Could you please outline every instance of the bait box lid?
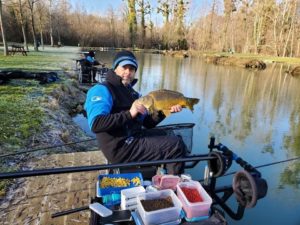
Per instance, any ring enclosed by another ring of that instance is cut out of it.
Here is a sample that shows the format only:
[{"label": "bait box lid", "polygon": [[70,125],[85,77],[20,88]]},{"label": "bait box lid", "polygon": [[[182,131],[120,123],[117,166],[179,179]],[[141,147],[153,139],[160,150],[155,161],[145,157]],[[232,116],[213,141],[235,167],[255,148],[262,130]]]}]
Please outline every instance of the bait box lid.
[{"label": "bait box lid", "polygon": [[180,178],[179,176],[171,175],[156,175],[152,177],[152,183],[160,188],[161,190],[166,189],[171,189],[175,191],[176,189],[177,184],[180,182]]},{"label": "bait box lid", "polygon": [[[191,219],[192,218],[198,217],[207,216],[209,215],[209,211],[212,203],[212,199],[211,198],[199,182],[195,181],[190,181],[188,182],[182,182],[178,183],[177,188],[177,195],[182,204],[185,213],[187,218]],[[197,190],[201,197],[203,201],[193,203],[189,201],[181,189],[183,187],[192,188]]]},{"label": "bait box lid", "polygon": [[[177,221],[180,219],[180,213],[182,208],[182,204],[172,190],[168,189],[164,190],[162,190],[154,192],[142,193],[138,195],[137,200],[137,210],[142,220],[144,225],[148,225],[161,224],[170,222]],[[171,198],[174,206],[158,210],[150,211],[145,211],[145,210],[141,202],[141,200],[163,199],[168,197],[170,196]]]},{"label": "bait box lid", "polygon": [[[143,185],[143,178],[141,173],[125,173],[123,174],[112,174],[100,175],[98,176],[97,187],[97,197],[99,197],[116,193],[120,194],[121,190],[129,188],[136,187]],[[118,180],[124,179],[125,182],[124,185],[118,185],[114,186],[113,182],[114,178],[115,180],[120,179]],[[108,185],[107,181],[111,181],[112,185]],[[134,181],[139,180],[139,183]]]},{"label": "bait box lid", "polygon": [[171,175],[164,175],[161,177],[160,184],[160,188],[163,189],[171,189],[175,191],[176,189],[177,184],[180,182],[180,178],[179,176]]},{"label": "bait box lid", "polygon": [[137,199],[135,198],[125,202],[123,201],[122,200],[120,206],[122,210],[128,209],[129,210],[135,210],[137,207]]},{"label": "bait box lid", "polygon": [[131,210],[136,209],[137,205],[137,198],[138,194],[143,193],[145,192],[145,188],[142,186],[137,186],[139,187],[135,187],[121,190],[121,209],[127,209]]},{"label": "bait box lid", "polygon": [[128,188],[121,190],[121,200],[124,201],[130,201],[132,199],[137,197],[139,195],[137,194],[143,193],[145,192],[145,188],[143,186],[140,186],[136,187]]}]

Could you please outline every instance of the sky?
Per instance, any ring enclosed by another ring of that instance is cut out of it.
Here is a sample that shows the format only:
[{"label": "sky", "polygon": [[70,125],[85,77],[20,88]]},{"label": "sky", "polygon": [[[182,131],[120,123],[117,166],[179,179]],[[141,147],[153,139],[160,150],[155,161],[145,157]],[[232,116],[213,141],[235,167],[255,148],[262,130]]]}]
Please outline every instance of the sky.
[{"label": "sky", "polygon": [[[85,9],[88,13],[97,14],[104,16],[109,8],[112,8],[116,13],[121,11],[122,7],[126,4],[127,0],[69,0],[69,1],[74,9],[75,9],[79,7],[81,9]],[[197,18],[198,18],[210,9],[212,0],[189,0],[190,3],[189,8],[189,12],[187,13],[186,22],[188,23],[192,21]],[[152,18],[154,19],[154,23],[161,23],[162,18],[161,15],[156,15],[156,13],[153,13]],[[151,4],[152,8],[153,7],[157,6],[157,0],[149,0]]]}]

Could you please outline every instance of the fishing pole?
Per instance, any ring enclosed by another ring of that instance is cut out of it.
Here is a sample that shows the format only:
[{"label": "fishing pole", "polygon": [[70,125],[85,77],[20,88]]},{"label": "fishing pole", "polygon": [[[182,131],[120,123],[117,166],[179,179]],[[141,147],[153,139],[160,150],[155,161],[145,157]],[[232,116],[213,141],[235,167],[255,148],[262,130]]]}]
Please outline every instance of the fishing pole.
[{"label": "fishing pole", "polygon": [[168,159],[164,160],[146,161],[136,162],[123,163],[109,164],[91,165],[87,166],[65,167],[56,168],[42,169],[23,171],[10,172],[0,173],[0,180],[3,179],[18,178],[25,177],[38,176],[51,175],[67,173],[85,172],[92,171],[111,169],[117,169],[134,167],[143,166],[158,166],[164,164],[184,162],[202,161],[206,161],[211,160],[216,158],[203,153],[202,155],[196,155],[190,156],[186,158]]},{"label": "fishing pole", "polygon": [[92,139],[88,139],[75,142],[70,142],[65,144],[49,146],[48,147],[44,147],[35,149],[31,149],[24,151],[19,151],[12,153],[11,153],[0,155],[0,158],[2,158],[15,155],[29,153],[29,152],[33,152],[38,151],[51,149],[61,147],[67,146],[80,143],[96,140],[96,138],[90,138]]}]

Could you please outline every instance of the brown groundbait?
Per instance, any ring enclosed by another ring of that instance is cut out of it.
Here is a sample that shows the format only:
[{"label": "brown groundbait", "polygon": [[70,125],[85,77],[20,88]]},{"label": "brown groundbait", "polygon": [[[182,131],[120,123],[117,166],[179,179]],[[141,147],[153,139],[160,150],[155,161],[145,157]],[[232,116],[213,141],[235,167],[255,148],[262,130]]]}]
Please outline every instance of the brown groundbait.
[{"label": "brown groundbait", "polygon": [[141,199],[141,203],[145,211],[153,211],[162,209],[172,207],[174,207],[174,205],[170,196],[168,196],[168,197],[160,199],[142,200]]}]

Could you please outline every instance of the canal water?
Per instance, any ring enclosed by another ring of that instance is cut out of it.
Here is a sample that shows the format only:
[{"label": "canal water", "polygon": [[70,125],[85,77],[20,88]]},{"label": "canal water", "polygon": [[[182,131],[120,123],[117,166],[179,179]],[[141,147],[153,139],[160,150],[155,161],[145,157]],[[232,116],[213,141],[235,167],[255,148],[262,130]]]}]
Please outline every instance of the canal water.
[{"label": "canal water", "polygon": [[[200,98],[200,102],[195,107],[194,112],[186,109],[179,113],[173,114],[164,120],[160,125],[176,123],[195,123],[193,139],[193,148],[192,153],[207,153],[207,146],[212,135],[216,138],[216,143],[222,143],[251,164],[256,166],[300,156],[300,79],[286,74],[284,66],[273,64],[268,65],[266,70],[261,71],[251,70],[236,67],[208,64],[198,58],[179,58],[147,53],[136,53],[139,63],[139,67],[136,76],[139,80],[135,87],[142,95],[146,95],[150,91],[164,88],[181,92],[188,97]],[[268,183],[268,192],[266,197],[258,202],[255,208],[246,210],[243,218],[238,222],[227,217],[229,224],[262,225],[270,224],[275,225],[300,225],[300,160],[296,160],[261,168],[259,170]],[[101,61],[106,62],[110,65],[114,52],[97,52],[97,56]],[[198,167],[188,171],[196,179],[203,179],[203,166]],[[232,176],[218,179],[218,185],[230,185],[232,181]],[[78,116],[75,120],[88,132],[86,120],[83,116]],[[233,197],[228,203],[235,209],[236,202]],[[239,166],[233,165],[229,172],[240,170]]]}]

